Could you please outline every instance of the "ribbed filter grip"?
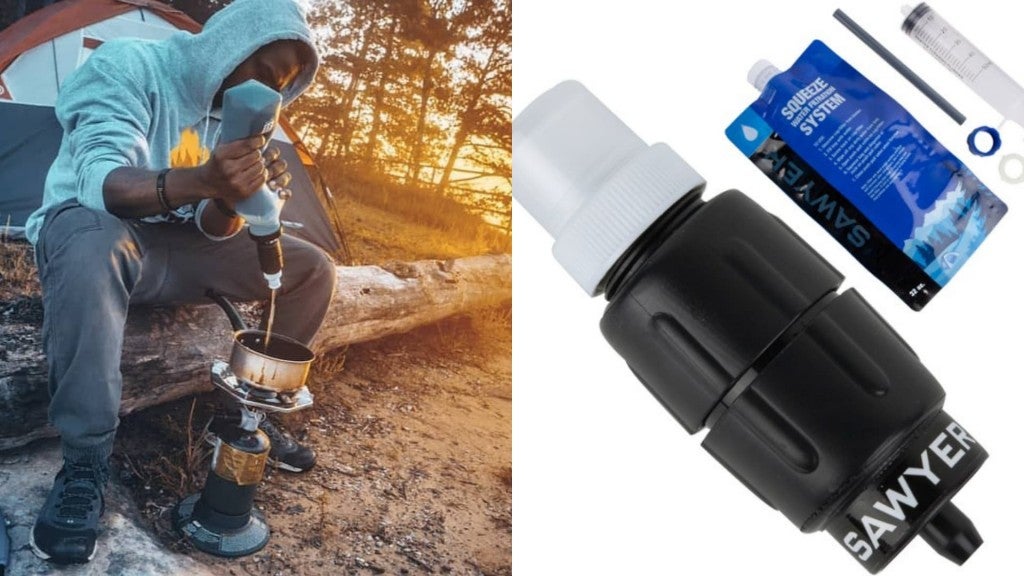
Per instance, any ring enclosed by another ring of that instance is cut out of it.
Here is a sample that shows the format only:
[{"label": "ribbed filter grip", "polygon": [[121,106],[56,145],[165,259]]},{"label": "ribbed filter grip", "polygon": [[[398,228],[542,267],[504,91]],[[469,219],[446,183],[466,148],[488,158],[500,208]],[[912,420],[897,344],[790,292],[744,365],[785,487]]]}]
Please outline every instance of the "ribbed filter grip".
[{"label": "ribbed filter grip", "polygon": [[648,146],[579,82],[569,81],[561,83],[539,97],[516,118],[513,124],[513,195],[555,238],[553,251],[557,260],[588,294],[597,296],[602,290],[601,281],[619,258],[668,208],[690,191],[705,186],[705,180],[678,155],[664,144]]}]

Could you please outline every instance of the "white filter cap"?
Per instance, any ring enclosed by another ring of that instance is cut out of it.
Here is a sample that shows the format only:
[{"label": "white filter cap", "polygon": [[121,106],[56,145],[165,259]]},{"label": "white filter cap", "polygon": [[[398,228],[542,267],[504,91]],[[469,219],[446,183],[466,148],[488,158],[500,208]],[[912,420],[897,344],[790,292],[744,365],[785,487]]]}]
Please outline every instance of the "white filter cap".
[{"label": "white filter cap", "polygon": [[600,282],[622,254],[656,219],[688,192],[705,184],[704,179],[673,151],[663,144],[648,146],[579,82],[566,81],[545,92],[518,115],[513,124],[513,195],[555,239],[553,253],[559,262],[590,295],[598,295]]},{"label": "white filter cap", "polygon": [[279,289],[282,285],[283,271],[278,272],[273,274],[264,274],[265,280],[267,281],[268,287],[272,290]]},{"label": "white filter cap", "polygon": [[763,59],[756,62],[749,71],[747,77],[748,82],[756,88],[759,92],[763,91],[769,81],[775,76],[782,73],[775,65],[768,61]]}]

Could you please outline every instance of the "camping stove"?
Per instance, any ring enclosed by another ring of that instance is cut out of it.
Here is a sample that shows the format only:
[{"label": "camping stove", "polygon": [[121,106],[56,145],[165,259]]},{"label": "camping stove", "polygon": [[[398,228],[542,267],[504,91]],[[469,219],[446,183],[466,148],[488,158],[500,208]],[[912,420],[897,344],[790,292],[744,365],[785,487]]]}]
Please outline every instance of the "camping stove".
[{"label": "camping stove", "polygon": [[235,375],[231,370],[227,362],[216,360],[211,367],[211,379],[214,385],[227,393],[243,406],[272,412],[289,413],[304,409],[312,406],[313,396],[305,386],[291,392],[283,392],[265,389],[250,381]]},{"label": "camping stove", "polygon": [[253,508],[255,493],[262,478],[270,448],[270,440],[258,427],[267,412],[290,413],[313,406],[313,396],[306,386],[287,392],[271,390],[234,374],[227,362],[216,360],[210,370],[212,383],[227,395],[239,409],[238,417],[215,429],[215,448],[210,471],[202,492],[185,497],[174,511],[175,528],[199,550],[222,557],[239,557],[257,552],[269,542],[270,530],[263,514]]}]

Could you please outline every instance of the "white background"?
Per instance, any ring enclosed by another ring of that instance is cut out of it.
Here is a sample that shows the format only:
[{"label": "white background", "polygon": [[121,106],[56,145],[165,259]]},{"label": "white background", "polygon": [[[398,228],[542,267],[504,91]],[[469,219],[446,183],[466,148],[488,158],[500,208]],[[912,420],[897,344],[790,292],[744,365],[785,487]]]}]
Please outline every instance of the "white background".
[{"label": "white background", "polygon": [[[1020,327],[1024,325],[1024,301],[1020,288],[1024,231],[1024,185],[1007,185],[997,175],[998,158],[975,158],[966,150],[965,137],[975,125],[997,125],[1001,118],[900,30],[900,2],[850,1],[841,6],[808,0],[702,2],[514,0],[514,113],[518,113],[540,93],[566,78],[581,80],[647,142],[667,142],[709,181],[705,198],[730,188],[741,189],[792,227],[846,276],[845,288],[857,288],[906,339],[947,390],[946,409],[988,449],[992,457],[955,500],[987,541],[962,569],[938,556],[922,541],[911,543],[885,574],[1020,574],[1024,566],[1021,521],[1024,516],[1024,453],[1020,444],[1024,398]],[[604,299],[589,299],[551,257],[551,239],[518,203],[514,206],[514,567],[521,575],[604,574],[867,574],[827,532],[806,535],[757,499],[699,446],[703,435],[689,436],[638,383],[598,331]],[[822,40],[905,106],[1010,206],[1010,211],[976,255],[923,312],[912,312],[814,223],[729,143],[722,131],[757,95],[744,79],[749,66],[763,57],[786,69],[814,37]],[[931,5],[1016,79],[1024,81],[1022,2],[932,0]],[[958,126],[831,17],[839,6],[969,116],[966,125]],[[1024,131],[1008,126],[1003,130],[1004,150],[1024,153]]]}]

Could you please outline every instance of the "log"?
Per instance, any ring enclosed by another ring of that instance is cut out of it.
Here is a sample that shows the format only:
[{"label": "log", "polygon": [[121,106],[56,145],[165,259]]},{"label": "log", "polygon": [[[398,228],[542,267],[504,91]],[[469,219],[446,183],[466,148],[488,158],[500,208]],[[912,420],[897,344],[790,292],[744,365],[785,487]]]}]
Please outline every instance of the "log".
[{"label": "log", "polygon": [[[509,255],[471,257],[446,261],[422,261],[376,266],[337,267],[337,288],[328,316],[314,346],[319,353],[405,331],[483,306],[503,303],[511,300],[511,259]],[[212,389],[208,370],[213,359],[227,359],[231,344],[231,328],[224,314],[212,304],[162,308],[133,308],[128,317],[121,367],[124,381],[120,413],[124,414]],[[41,342],[42,305],[39,298],[23,298],[0,305],[0,452],[21,446],[39,438],[56,436],[58,432],[47,423],[47,370]]]}]

